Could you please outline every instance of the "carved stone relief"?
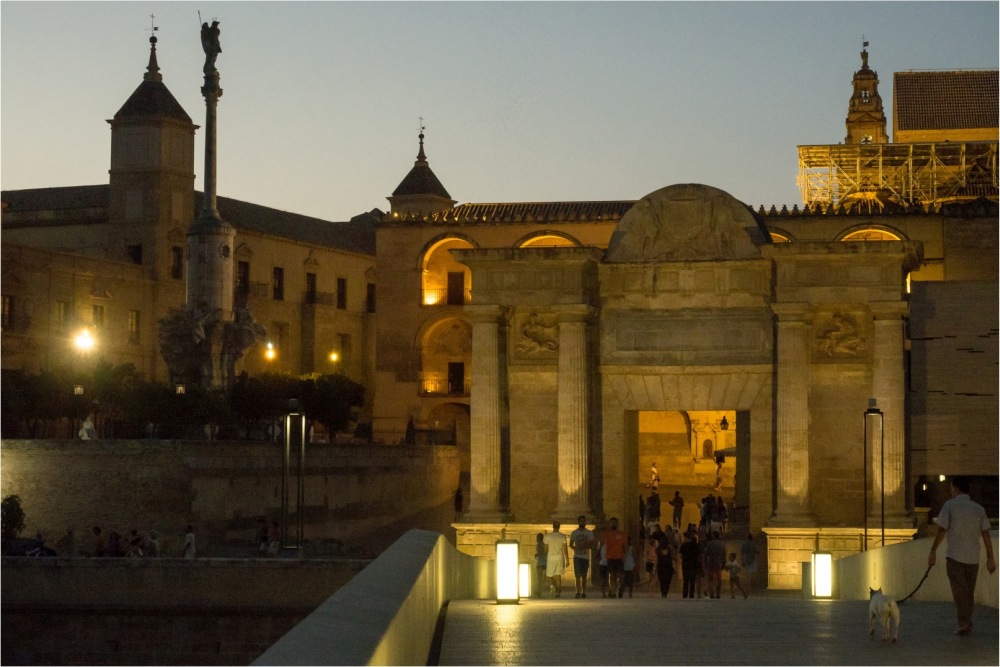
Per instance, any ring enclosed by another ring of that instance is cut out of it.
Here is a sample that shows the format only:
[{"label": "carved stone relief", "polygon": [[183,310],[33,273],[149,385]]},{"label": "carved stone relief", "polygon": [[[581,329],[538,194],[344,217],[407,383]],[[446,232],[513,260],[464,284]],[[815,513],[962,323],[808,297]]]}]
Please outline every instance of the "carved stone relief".
[{"label": "carved stone relief", "polygon": [[860,314],[839,310],[827,313],[817,313],[814,322],[813,359],[817,361],[835,361],[861,359],[868,356],[869,338]]},{"label": "carved stone relief", "polygon": [[536,311],[518,316],[515,325],[516,336],[515,351],[519,356],[531,358],[549,356],[558,350],[558,325],[554,315],[541,316]]}]

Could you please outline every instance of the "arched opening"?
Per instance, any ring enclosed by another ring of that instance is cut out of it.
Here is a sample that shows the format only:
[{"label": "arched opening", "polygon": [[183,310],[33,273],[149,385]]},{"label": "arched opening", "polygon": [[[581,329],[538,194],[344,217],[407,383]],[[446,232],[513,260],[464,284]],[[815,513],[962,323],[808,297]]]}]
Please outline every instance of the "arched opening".
[{"label": "arched opening", "polygon": [[472,342],[472,328],[470,323],[458,318],[446,318],[432,325],[425,333],[421,342],[421,353],[422,368],[420,389],[423,396],[468,396],[470,391]]},{"label": "arched opening", "polygon": [[[736,492],[736,477],[737,411],[640,411],[638,423],[638,469],[640,476],[639,487],[646,499],[655,491],[661,500],[660,524],[675,523],[683,529],[692,523],[697,525],[701,520],[700,503],[709,495],[723,498],[727,512],[727,529],[732,527]],[[685,503],[676,522],[670,502],[677,494]],[[656,484],[654,475],[659,477],[659,485]]]},{"label": "arched opening", "polygon": [[517,242],[519,247],[570,247],[580,245],[576,240],[563,233],[557,232],[542,232]]},{"label": "arched opening", "polygon": [[448,237],[433,244],[425,252],[422,262],[422,304],[426,306],[449,305],[461,305],[468,303],[471,292],[471,273],[467,267],[454,260],[449,251],[455,249],[474,248],[471,243],[463,239],[455,237]]},{"label": "arched opening", "polygon": [[843,236],[840,240],[845,242],[868,241],[898,241],[903,240],[901,236],[882,228],[876,228],[872,227],[852,231]]},{"label": "arched opening", "polygon": [[771,239],[772,243],[788,243],[792,241],[787,235],[774,231],[769,232]]}]

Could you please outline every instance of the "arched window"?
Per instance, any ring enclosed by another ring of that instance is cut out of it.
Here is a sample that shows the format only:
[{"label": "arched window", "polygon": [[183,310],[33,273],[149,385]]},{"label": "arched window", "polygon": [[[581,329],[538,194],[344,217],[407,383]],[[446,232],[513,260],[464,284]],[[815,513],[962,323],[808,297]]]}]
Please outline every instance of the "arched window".
[{"label": "arched window", "polygon": [[420,391],[422,395],[453,396],[467,396],[470,389],[472,345],[472,328],[470,322],[457,318],[445,318],[431,325],[423,335],[421,342],[421,357],[422,367]]},{"label": "arched window", "polygon": [[422,304],[427,306],[448,305],[462,305],[468,302],[471,291],[471,274],[468,268],[454,260],[449,251],[455,249],[475,247],[468,241],[455,237],[448,237],[437,242],[430,246],[425,253],[422,262]]},{"label": "arched window", "polygon": [[853,231],[843,236],[840,240],[845,242],[866,241],[899,241],[904,239],[894,233],[884,229],[872,227]]}]

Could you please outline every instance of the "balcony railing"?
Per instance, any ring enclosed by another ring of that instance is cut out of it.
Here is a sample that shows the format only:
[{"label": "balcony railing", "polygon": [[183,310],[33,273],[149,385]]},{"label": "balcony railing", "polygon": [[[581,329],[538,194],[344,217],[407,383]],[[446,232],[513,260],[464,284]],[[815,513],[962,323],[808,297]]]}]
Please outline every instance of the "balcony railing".
[{"label": "balcony railing", "polygon": [[439,374],[428,374],[421,377],[420,388],[420,393],[424,396],[469,396],[471,388],[471,378],[466,377],[458,384],[440,376]]},{"label": "balcony railing", "polygon": [[461,293],[457,295],[451,292],[446,288],[437,288],[433,289],[423,289],[421,292],[421,303],[425,306],[434,306],[463,305],[471,302],[471,289],[464,289]]}]

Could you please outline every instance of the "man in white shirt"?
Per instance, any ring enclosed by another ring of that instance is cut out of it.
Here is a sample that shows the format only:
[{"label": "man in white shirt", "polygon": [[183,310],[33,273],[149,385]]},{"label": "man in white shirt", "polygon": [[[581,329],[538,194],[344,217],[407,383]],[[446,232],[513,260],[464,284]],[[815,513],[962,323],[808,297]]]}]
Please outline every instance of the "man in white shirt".
[{"label": "man in white shirt", "polygon": [[939,528],[928,557],[928,566],[936,565],[936,550],[941,541],[947,536],[946,569],[956,606],[958,621],[957,635],[967,635],[973,630],[972,616],[975,588],[979,567],[979,537],[983,541],[987,555],[987,570],[991,575],[997,570],[989,530],[990,524],[983,507],[969,498],[969,480],[961,475],[951,478],[951,499],[945,502],[936,520]]},{"label": "man in white shirt", "polygon": [[554,591],[554,597],[560,597],[562,579],[567,563],[567,537],[559,532],[560,526],[559,521],[553,521],[553,531],[545,534],[543,540],[546,546],[547,553],[546,568],[546,577],[550,584],[550,589]]}]

